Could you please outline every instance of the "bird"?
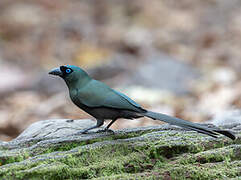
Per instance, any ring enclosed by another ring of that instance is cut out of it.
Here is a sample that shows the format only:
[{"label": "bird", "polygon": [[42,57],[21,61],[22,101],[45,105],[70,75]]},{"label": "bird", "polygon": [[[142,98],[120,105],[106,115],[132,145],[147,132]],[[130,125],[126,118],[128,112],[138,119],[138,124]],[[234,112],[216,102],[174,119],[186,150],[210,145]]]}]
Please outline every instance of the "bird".
[{"label": "bird", "polygon": [[109,131],[110,126],[120,118],[129,119],[134,119],[143,117],[147,117],[152,119],[161,121],[184,128],[184,129],[191,130],[217,138],[219,134],[226,136],[233,140],[236,139],[235,135],[231,132],[227,130],[223,130],[215,127],[208,127],[201,124],[188,121],[175,117],[170,116],[160,113],[154,112],[147,110],[126,95],[118,91],[111,88],[104,83],[100,81],[94,79],[89,76],[86,71],[79,67],[74,65],[63,65],[53,69],[48,74],[61,77],[67,85],[69,92],[70,98],[75,105],[95,118],[97,121],[96,125],[90,127],[79,131],[79,134],[84,134],[93,129],[101,127],[104,123],[105,120],[112,120],[102,131]]}]

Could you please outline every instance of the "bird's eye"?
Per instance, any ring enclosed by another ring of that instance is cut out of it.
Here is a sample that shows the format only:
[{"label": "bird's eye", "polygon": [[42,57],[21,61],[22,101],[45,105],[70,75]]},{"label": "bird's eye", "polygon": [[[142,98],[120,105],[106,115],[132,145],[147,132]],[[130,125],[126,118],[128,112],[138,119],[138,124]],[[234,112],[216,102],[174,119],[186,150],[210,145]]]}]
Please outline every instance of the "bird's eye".
[{"label": "bird's eye", "polygon": [[71,69],[67,69],[64,71],[68,74],[71,73]]}]

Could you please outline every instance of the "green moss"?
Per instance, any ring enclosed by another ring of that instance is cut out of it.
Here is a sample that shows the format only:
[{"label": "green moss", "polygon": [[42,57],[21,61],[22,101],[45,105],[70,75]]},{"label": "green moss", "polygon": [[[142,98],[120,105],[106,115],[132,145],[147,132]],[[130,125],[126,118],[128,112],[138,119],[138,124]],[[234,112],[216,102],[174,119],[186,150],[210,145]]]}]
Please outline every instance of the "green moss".
[{"label": "green moss", "polygon": [[[9,165],[0,166],[0,179],[27,179],[31,178],[38,179],[90,179],[94,178],[101,179],[185,179],[216,179],[229,178],[241,176],[240,168],[241,164],[240,159],[240,145],[234,143],[239,141],[232,141],[224,139],[218,140],[208,138],[195,133],[169,132],[158,132],[151,136],[142,132],[138,136],[138,133],[120,134],[112,135],[85,141],[64,142],[56,144],[48,144],[44,147],[38,147],[27,151],[15,152],[15,156],[10,157],[2,163]],[[139,136],[141,138],[134,139]]]},{"label": "green moss", "polygon": [[187,179],[185,178],[194,179],[216,179],[231,178],[240,176],[241,174],[237,167],[241,165],[240,161],[239,164],[235,164],[229,163],[230,164],[220,163],[213,163],[201,164],[197,163],[185,165],[179,164],[172,164],[172,166],[168,165],[165,167],[168,171],[170,175],[171,179]]},{"label": "green moss", "polygon": [[1,156],[0,159],[0,166],[11,163],[19,162],[24,160],[25,159],[29,158],[30,156],[28,153],[22,152],[17,154],[6,156]]}]

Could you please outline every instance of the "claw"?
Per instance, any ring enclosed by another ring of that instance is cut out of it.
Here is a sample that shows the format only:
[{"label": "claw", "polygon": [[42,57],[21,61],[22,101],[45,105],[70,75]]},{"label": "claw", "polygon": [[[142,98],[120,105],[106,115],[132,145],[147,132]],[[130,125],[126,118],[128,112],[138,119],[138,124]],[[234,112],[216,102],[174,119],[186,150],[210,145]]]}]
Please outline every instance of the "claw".
[{"label": "claw", "polygon": [[[75,135],[88,134],[92,132],[88,132],[88,129],[84,129],[82,130],[81,130],[76,133],[72,134],[72,136]],[[103,129],[99,130],[95,133],[100,133],[105,132],[114,133],[112,134],[116,133],[114,131],[110,129],[105,128]]]},{"label": "claw", "polygon": [[75,133],[71,135],[76,135],[87,134],[88,130],[84,130],[86,129],[79,131],[76,133]]},{"label": "claw", "polygon": [[110,129],[104,128],[106,129],[99,130],[97,131],[98,133],[101,132],[110,132],[114,134],[114,131]]}]

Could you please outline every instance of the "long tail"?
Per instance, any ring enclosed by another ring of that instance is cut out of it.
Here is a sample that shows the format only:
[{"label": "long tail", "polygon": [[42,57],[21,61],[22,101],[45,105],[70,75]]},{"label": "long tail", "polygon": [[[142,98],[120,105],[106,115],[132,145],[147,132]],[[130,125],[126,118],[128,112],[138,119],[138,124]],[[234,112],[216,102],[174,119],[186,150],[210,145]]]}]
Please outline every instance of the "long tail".
[{"label": "long tail", "polygon": [[189,121],[185,121],[185,120],[174,117],[168,116],[164,114],[152,112],[153,111],[148,111],[144,113],[143,114],[143,115],[153,119],[154,120],[158,120],[163,121],[170,124],[179,126],[183,128],[196,131],[213,137],[216,138],[218,134],[222,134],[234,140],[236,139],[235,135],[229,131],[217,129],[215,128],[209,128],[199,124],[193,123]]}]

